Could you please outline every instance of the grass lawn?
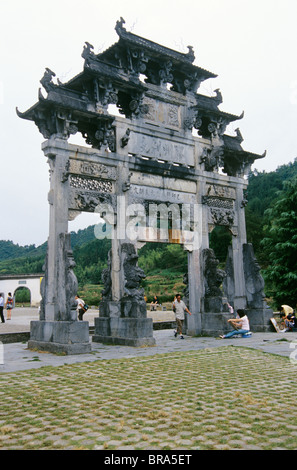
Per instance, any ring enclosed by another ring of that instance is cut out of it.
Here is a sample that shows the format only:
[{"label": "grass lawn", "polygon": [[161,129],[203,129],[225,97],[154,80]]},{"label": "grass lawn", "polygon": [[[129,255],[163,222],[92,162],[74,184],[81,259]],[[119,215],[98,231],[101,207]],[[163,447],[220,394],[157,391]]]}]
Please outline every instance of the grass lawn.
[{"label": "grass lawn", "polygon": [[294,405],[296,386],[297,367],[286,358],[247,348],[224,346],[214,349],[171,353],[146,357],[126,359],[102,360],[58,367],[46,367],[0,375],[1,386],[0,449],[131,449],[186,450],[231,449],[297,449],[297,409]]}]

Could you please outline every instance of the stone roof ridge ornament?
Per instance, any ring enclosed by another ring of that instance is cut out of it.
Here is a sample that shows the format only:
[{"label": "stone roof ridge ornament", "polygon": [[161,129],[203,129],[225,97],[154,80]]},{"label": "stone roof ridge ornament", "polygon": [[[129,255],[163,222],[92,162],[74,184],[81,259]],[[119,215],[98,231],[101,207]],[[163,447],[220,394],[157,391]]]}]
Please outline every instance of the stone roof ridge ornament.
[{"label": "stone roof ridge ornament", "polygon": [[[125,20],[121,17],[117,22],[115,28],[118,35],[121,39],[130,43],[134,43],[138,47],[144,47],[155,52],[159,52],[159,54],[166,54],[170,57],[174,58],[174,60],[180,60],[184,62],[194,63],[195,57],[193,46],[189,45],[187,47],[189,52],[180,52],[161,45],[150,40],[137,35],[131,32],[127,31],[123,25],[125,24]],[[215,79],[216,75],[205,70],[204,70],[205,73]]]},{"label": "stone roof ridge ornament", "polygon": [[126,28],[123,26],[126,22],[125,21],[122,17],[119,18],[121,19],[116,22],[115,30],[120,37],[122,32],[126,32]]},{"label": "stone roof ridge ornament", "polygon": [[56,85],[53,82],[53,77],[57,76],[56,75],[52,70],[46,67],[44,74],[40,81],[40,82],[44,88],[47,92],[51,91]]},{"label": "stone roof ridge ornament", "polygon": [[192,63],[194,62],[195,58],[194,50],[192,46],[190,45],[187,46],[188,49],[188,53],[186,55],[189,61]]},{"label": "stone roof ridge ornament", "polygon": [[216,93],[216,94],[213,98],[217,103],[217,105],[221,104],[223,101],[222,93],[221,92],[219,88],[218,87],[215,91],[214,89],[214,93]]},{"label": "stone roof ridge ornament", "polygon": [[90,58],[94,57],[95,55],[94,50],[94,46],[88,42],[86,40],[85,43],[82,54],[81,55],[85,60],[85,66],[87,66]]},{"label": "stone roof ridge ornament", "polygon": [[236,138],[235,136],[236,140],[238,140],[239,143],[243,142],[243,140],[244,140],[240,130],[238,127],[236,130],[235,128]]}]

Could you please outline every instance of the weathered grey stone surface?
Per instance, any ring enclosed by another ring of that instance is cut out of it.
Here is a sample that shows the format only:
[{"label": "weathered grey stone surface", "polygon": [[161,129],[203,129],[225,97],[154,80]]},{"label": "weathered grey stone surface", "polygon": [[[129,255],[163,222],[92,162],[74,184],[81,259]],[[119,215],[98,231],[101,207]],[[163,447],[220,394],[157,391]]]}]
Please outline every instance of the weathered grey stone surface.
[{"label": "weathered grey stone surface", "polygon": [[47,350],[51,352],[60,352],[68,354],[79,354],[88,352],[92,349],[89,340],[89,323],[82,321],[32,321],[30,327],[30,339],[28,343],[28,349],[36,349]]},{"label": "weathered grey stone surface", "polygon": [[201,316],[202,330],[202,334],[206,336],[218,336],[218,334],[223,334],[230,330],[230,325],[227,320],[234,316],[227,313],[202,313]]},{"label": "weathered grey stone surface", "polygon": [[255,257],[253,248],[252,244],[243,244],[243,259],[245,280],[247,301],[247,307],[255,309],[263,308],[265,303],[264,284],[264,280],[260,272],[260,267]]},{"label": "weathered grey stone surface", "polygon": [[270,319],[273,318],[273,310],[270,308],[264,306],[263,308],[255,309],[253,308],[247,309],[247,314],[249,319],[251,331],[258,332],[266,332],[273,331],[272,325]]},{"label": "weathered grey stone surface", "polygon": [[100,317],[95,319],[95,332],[92,337],[92,341],[97,342],[134,346],[142,346],[146,345],[150,346],[155,344],[155,340],[153,336],[153,326],[151,318],[114,318],[116,317],[108,318]]},{"label": "weathered grey stone surface", "polygon": [[[32,341],[65,346],[64,338],[69,337],[69,344],[85,344],[75,329],[61,325],[77,321],[73,301],[77,284],[73,271],[74,263],[69,242],[68,222],[81,212],[97,212],[109,223],[112,245],[107,268],[103,273],[104,289],[102,310],[96,324],[95,338],[122,344],[126,341],[137,344],[152,340],[152,324],[146,317],[141,281],[146,275],[138,265],[137,247],[149,241],[182,244],[188,253],[188,278],[186,296],[192,316],[187,319],[187,331],[194,335],[220,330],[224,320],[224,296],[236,309],[251,308],[253,317],[260,313],[253,323],[259,328],[266,328],[262,302],[262,281],[251,251],[246,244],[245,210],[247,182],[245,178],[255,160],[264,156],[245,151],[241,145],[243,138],[238,128],[233,135],[225,135],[227,125],[244,117],[220,111],[223,96],[218,88],[211,97],[197,92],[203,80],[217,76],[194,64],[195,55],[190,45],[187,53],[180,53],[126,31],[122,17],[115,26],[119,41],[97,56],[92,45],[86,41],[83,51],[84,70],[67,83],[55,82],[55,73],[47,68],[40,82],[47,93],[46,99],[40,89],[38,103],[23,113],[16,111],[20,117],[34,122],[46,140],[42,147],[50,167],[50,189],[48,197],[50,208],[50,225],[45,273],[42,289],[41,326],[32,326]],[[219,269],[209,249],[209,233],[217,226],[225,226],[232,235],[225,278],[224,270]],[[67,139],[79,131],[88,146],[70,145]],[[116,105],[121,116],[115,116],[108,111],[111,104]],[[102,236],[98,228],[96,236]],[[37,329],[40,335],[35,339]]]},{"label": "weathered grey stone surface", "polygon": [[152,345],[156,342],[153,337],[153,328],[152,319],[147,317],[146,305],[144,301],[140,302],[129,299],[125,299],[117,302],[111,301],[105,301],[101,302],[99,312],[99,318],[95,318],[95,331],[92,340],[95,342],[99,342],[117,344],[124,344],[137,346],[146,345]]}]

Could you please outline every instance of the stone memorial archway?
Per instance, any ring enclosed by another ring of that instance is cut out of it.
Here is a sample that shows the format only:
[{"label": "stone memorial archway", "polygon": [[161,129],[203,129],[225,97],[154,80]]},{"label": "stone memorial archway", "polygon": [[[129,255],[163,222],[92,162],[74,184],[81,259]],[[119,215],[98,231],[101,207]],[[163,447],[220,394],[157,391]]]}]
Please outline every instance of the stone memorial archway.
[{"label": "stone memorial archway", "polygon": [[[265,156],[245,151],[241,145],[243,139],[239,130],[232,136],[225,134],[227,125],[243,118],[220,110],[222,95],[218,89],[213,96],[205,96],[197,92],[202,81],[217,76],[194,64],[195,57],[191,45],[186,53],[178,52],[126,31],[122,17],[115,26],[119,41],[100,54],[95,54],[91,44],[86,43],[83,50],[84,67],[81,73],[66,83],[61,83],[48,68],[40,81],[47,94],[40,90],[38,103],[24,113],[17,111],[20,117],[34,122],[46,140],[42,147],[50,168],[50,224],[45,274],[42,286],[42,304],[40,320],[32,323],[29,346],[69,353],[81,353],[90,351],[87,322],[77,322],[74,299],[77,288],[77,281],[73,272],[74,263],[68,231],[68,222],[81,212],[97,212],[109,223],[112,246],[104,276],[103,299],[95,326],[94,341],[137,346],[154,344],[152,321],[147,318],[141,282],[145,274],[138,266],[137,247],[148,241],[180,242],[188,253],[188,302],[192,314],[187,323],[187,334],[216,334],[225,327],[228,314],[224,307],[224,296],[231,299],[235,308],[252,308],[252,322],[262,331],[268,328],[267,309],[263,297],[263,287],[256,261],[246,241],[245,214],[247,175],[254,161]],[[209,246],[209,232],[217,225],[227,226],[232,235],[232,246],[229,253],[226,272],[221,272]],[[88,146],[73,145],[68,142],[70,135],[80,132]],[[107,111],[110,104],[116,104],[120,115],[113,116]],[[104,236],[98,224],[96,236]]]}]

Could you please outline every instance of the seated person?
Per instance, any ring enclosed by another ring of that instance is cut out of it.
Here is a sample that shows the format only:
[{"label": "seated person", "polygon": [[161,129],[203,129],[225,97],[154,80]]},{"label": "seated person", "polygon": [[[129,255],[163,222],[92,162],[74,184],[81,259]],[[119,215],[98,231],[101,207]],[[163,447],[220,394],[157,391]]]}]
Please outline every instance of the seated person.
[{"label": "seated person", "polygon": [[291,313],[287,315],[284,320],[285,322],[286,330],[284,331],[289,331],[297,327],[297,320],[294,314],[295,313]]},{"label": "seated person", "polygon": [[152,300],[150,310],[153,311],[153,310],[156,311],[157,305],[159,305],[158,297],[155,294],[153,301]]},{"label": "seated person", "polygon": [[283,331],[289,331],[297,326],[293,308],[287,305],[282,305],[280,311],[280,316],[282,321],[280,326],[286,329]]},{"label": "seated person", "polygon": [[281,308],[280,313],[282,314],[284,313],[286,315],[294,313],[294,312],[293,308],[287,305],[281,305]]},{"label": "seated person", "polygon": [[239,334],[244,335],[250,332],[250,327],[248,318],[243,309],[238,309],[237,312],[239,318],[233,319],[229,319],[228,322],[230,322],[234,328],[235,329],[231,331],[225,335],[220,335],[220,338],[225,339]]}]

